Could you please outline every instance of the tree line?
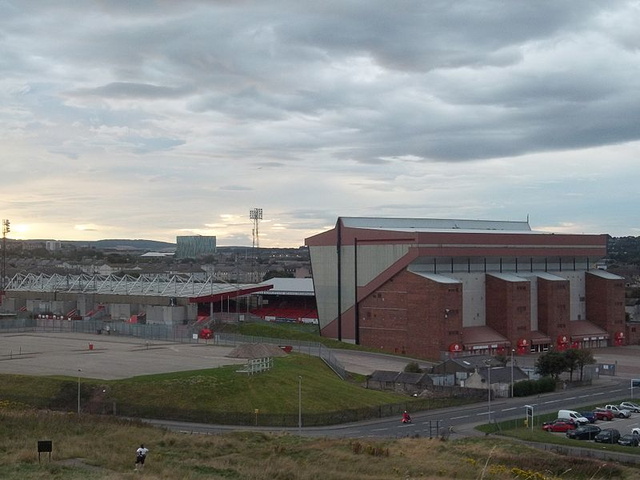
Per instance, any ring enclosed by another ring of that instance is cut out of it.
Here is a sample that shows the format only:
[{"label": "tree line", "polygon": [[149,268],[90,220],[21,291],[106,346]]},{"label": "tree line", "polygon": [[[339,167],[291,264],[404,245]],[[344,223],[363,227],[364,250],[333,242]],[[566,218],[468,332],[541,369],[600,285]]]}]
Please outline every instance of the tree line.
[{"label": "tree line", "polygon": [[551,377],[556,380],[563,372],[568,372],[570,377],[570,381],[573,381],[574,372],[579,372],[579,381],[583,381],[585,365],[597,363],[591,351],[587,349],[570,349],[565,351],[558,351],[552,350],[539,356],[535,365],[536,373],[543,377]]}]

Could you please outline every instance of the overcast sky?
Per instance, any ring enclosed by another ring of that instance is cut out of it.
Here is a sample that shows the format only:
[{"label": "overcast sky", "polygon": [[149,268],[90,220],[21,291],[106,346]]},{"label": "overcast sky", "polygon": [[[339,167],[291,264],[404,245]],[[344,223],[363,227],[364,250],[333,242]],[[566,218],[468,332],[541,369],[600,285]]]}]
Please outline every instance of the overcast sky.
[{"label": "overcast sky", "polygon": [[142,238],[174,242],[177,235],[216,235],[218,245],[252,245],[251,208],[263,208],[259,246],[298,247],[309,237],[334,226],[338,216],[365,216],[515,220],[529,219],[533,229],[564,233],[606,233],[615,236],[640,235],[640,7],[639,1],[536,0],[524,1],[283,0],[102,0],[0,0],[0,143],[1,151],[0,218],[11,220],[10,238],[54,238],[64,240]]}]

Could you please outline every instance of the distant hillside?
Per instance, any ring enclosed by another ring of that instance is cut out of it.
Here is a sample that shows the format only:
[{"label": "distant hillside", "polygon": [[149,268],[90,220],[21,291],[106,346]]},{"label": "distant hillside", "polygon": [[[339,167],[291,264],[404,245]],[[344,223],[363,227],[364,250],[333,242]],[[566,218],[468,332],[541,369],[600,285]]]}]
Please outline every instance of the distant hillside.
[{"label": "distant hillside", "polygon": [[625,264],[631,264],[640,265],[640,237],[626,236],[628,237],[610,237],[608,243],[608,257],[615,262]]}]

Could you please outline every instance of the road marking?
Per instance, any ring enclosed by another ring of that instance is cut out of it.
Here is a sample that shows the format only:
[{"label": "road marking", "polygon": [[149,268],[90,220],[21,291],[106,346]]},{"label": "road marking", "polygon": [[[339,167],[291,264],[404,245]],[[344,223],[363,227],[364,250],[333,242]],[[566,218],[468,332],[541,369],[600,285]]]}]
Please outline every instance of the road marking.
[{"label": "road marking", "polygon": [[386,431],[390,429],[388,428],[381,428],[377,429],[372,429],[372,431]]},{"label": "road marking", "polygon": [[519,407],[510,407],[512,408],[507,408],[502,410],[503,412],[515,410]]},{"label": "road marking", "polygon": [[[476,414],[476,416],[483,416],[488,414],[486,413],[488,412],[484,412]],[[491,411],[489,412],[488,413],[490,414],[495,412]]]},{"label": "road marking", "polygon": [[460,419],[467,418],[470,416],[468,415],[463,415],[465,416],[451,417],[450,420],[455,420]]}]

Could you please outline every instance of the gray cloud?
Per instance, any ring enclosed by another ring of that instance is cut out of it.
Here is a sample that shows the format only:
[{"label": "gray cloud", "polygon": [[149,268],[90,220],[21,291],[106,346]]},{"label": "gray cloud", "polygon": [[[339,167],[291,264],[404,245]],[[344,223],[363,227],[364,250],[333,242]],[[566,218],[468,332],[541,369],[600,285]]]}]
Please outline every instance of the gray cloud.
[{"label": "gray cloud", "polygon": [[[180,229],[219,228],[218,216],[225,217],[225,239],[237,240],[247,235],[232,228],[247,228],[244,212],[253,205],[263,205],[279,224],[308,233],[334,223],[336,215],[410,215],[523,217],[522,211],[544,219],[544,225],[576,223],[624,232],[640,219],[622,213],[616,202],[632,201],[634,197],[592,196],[593,187],[632,192],[636,186],[615,185],[615,176],[599,168],[604,160],[622,170],[624,181],[638,175],[637,146],[640,139],[639,34],[640,9],[635,1],[543,1],[528,3],[491,0],[400,2],[332,0],[309,5],[291,0],[258,1],[154,0],[132,2],[43,0],[39,2],[5,2],[0,20],[0,120],[6,126],[0,140],[11,158],[10,178],[20,179],[15,188],[52,193],[63,202],[66,184],[79,185],[73,195],[84,195],[108,185],[122,193],[122,204],[96,200],[89,208],[69,206],[62,215],[46,211],[59,224],[96,224],[123,234],[128,222],[118,221],[122,209],[134,204],[147,210],[135,222],[154,235],[172,236]],[[9,206],[5,215],[27,216],[28,208],[9,203],[10,187],[0,197],[0,204]],[[570,172],[593,172],[592,178],[572,179]],[[552,172],[562,180],[554,188],[545,181]],[[510,184],[526,169],[527,182]],[[33,172],[49,172],[46,179],[29,177]],[[621,212],[616,220],[604,212]],[[570,181],[572,196],[563,195]],[[180,220],[165,221],[168,212]]]},{"label": "gray cloud", "polygon": [[74,95],[80,95],[97,96],[117,98],[133,98],[156,99],[167,99],[181,97],[189,93],[189,89],[181,88],[175,88],[144,84],[124,82],[114,82],[106,85],[90,89],[79,89],[71,93]]}]

